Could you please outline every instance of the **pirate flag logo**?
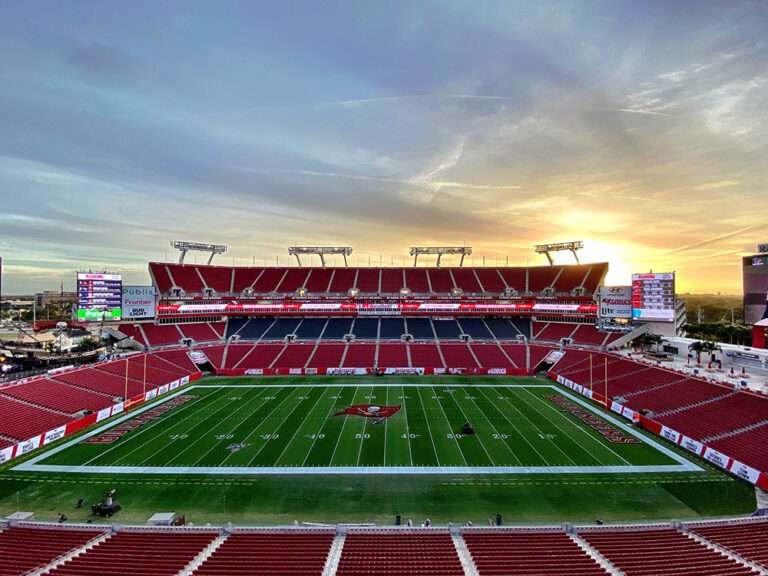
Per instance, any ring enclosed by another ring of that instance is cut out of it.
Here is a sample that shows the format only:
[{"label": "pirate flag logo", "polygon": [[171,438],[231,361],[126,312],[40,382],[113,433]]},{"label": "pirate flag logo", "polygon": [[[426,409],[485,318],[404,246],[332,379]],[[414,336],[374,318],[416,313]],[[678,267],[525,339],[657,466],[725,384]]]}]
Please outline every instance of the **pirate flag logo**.
[{"label": "pirate flag logo", "polygon": [[375,424],[381,423],[387,418],[391,417],[399,411],[401,407],[400,405],[388,406],[382,406],[366,404],[357,404],[349,407],[335,414],[335,416],[348,415],[360,416],[373,419]]}]

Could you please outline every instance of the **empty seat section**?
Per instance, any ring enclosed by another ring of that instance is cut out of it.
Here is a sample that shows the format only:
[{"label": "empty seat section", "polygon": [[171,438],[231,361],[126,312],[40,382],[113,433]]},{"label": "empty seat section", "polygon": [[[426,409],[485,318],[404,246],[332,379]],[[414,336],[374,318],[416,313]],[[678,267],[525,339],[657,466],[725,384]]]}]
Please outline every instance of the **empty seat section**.
[{"label": "empty seat section", "polygon": [[127,371],[128,375],[127,390],[129,397],[141,393],[143,389],[143,359],[142,366],[137,366],[136,363],[123,360],[99,365],[97,369],[88,368],[67,372],[55,373],[52,378],[59,382],[63,382],[78,387],[92,390],[109,396],[113,398],[124,397],[126,392],[126,381],[125,376]]},{"label": "empty seat section", "polygon": [[120,324],[117,329],[123,334],[127,337],[132,338],[137,342],[145,346],[147,345],[146,340],[138,325],[132,324]]},{"label": "empty seat section", "polygon": [[253,290],[257,293],[266,293],[275,292],[283,277],[288,270],[284,268],[265,268],[253,285]]},{"label": "empty seat section", "polygon": [[383,368],[404,368],[409,366],[407,352],[407,348],[405,344],[380,344],[378,352],[378,367]]},{"label": "empty seat section", "polygon": [[185,292],[190,293],[201,293],[204,287],[201,279],[196,270],[196,266],[192,265],[187,265],[167,264],[166,267],[170,277],[173,281],[173,287],[180,288]]},{"label": "empty seat section", "polygon": [[382,318],[380,321],[380,339],[385,340],[400,340],[405,331],[404,319],[400,318]]},{"label": "empty seat section", "polygon": [[327,292],[333,272],[333,269],[323,268],[313,268],[306,282],[305,287],[308,292],[315,294]]},{"label": "empty seat section", "polygon": [[461,343],[450,344],[441,342],[440,348],[448,368],[477,368],[478,366],[471,353],[467,344]]},{"label": "empty seat section", "polygon": [[404,286],[403,269],[397,268],[387,268],[382,269],[381,284],[381,292],[383,293],[392,294],[399,293]]},{"label": "empty seat section", "polygon": [[182,289],[188,293],[199,293],[203,291],[203,284],[195,265],[186,265],[168,264],[167,267],[174,281],[174,286]]},{"label": "empty seat section", "polygon": [[223,359],[225,347],[224,345],[199,347],[194,350],[204,353],[215,369],[219,369],[223,368]]},{"label": "empty seat section", "polygon": [[527,279],[528,273],[526,268],[500,268],[499,272],[509,288],[516,290],[520,294],[524,293],[528,291],[527,284]]},{"label": "empty seat section", "polygon": [[[682,411],[662,416],[657,416],[657,420],[669,427],[694,438],[699,439],[724,433],[768,420],[768,400],[749,393],[739,392],[715,401],[686,409]],[[713,393],[717,390],[722,393],[729,393],[727,388],[701,382],[699,386],[711,388]],[[690,404],[689,399],[680,399],[680,405]]]},{"label": "empty seat section", "polygon": [[379,293],[380,277],[381,269],[365,268],[359,268],[356,286],[361,293]]},{"label": "empty seat section", "polygon": [[435,337],[430,318],[422,318],[414,317],[406,319],[407,329],[407,333],[411,334],[415,340],[434,340]]},{"label": "empty seat section", "polygon": [[496,344],[479,344],[475,343],[470,346],[483,368],[515,368],[506,357],[499,346]]},{"label": "empty seat section", "polygon": [[584,539],[627,576],[658,576],[745,575],[754,574],[751,570],[679,532],[673,529],[639,530],[626,530],[610,531],[580,531],[580,536]]},{"label": "empty seat section", "polygon": [[608,574],[570,538],[563,532],[495,531],[467,531],[462,534],[480,576],[494,575],[539,576],[600,576]]},{"label": "empty seat section", "polygon": [[300,340],[314,340],[320,337],[320,336],[326,323],[326,318],[304,318],[300,325],[298,327],[296,331],[297,338]]},{"label": "empty seat section", "polygon": [[455,340],[459,340],[461,332],[461,328],[454,319],[441,319],[437,318],[432,320],[436,335],[440,339]]},{"label": "empty seat section", "polygon": [[272,368],[303,368],[307,362],[314,349],[314,344],[294,344],[287,345],[282,353],[273,364]]},{"label": "empty seat section", "polygon": [[579,326],[576,324],[553,322],[546,324],[543,328],[536,333],[535,339],[540,340],[557,342],[562,338],[569,338]]},{"label": "empty seat section", "polygon": [[46,378],[42,378],[17,385],[13,385],[0,389],[1,394],[18,399],[44,407],[72,414],[85,410],[97,411],[115,403],[110,396],[92,392],[62,383],[55,382]]},{"label": "empty seat section", "polygon": [[320,576],[323,572],[334,537],[333,532],[274,532],[261,531],[253,533],[233,533],[193,572],[194,576],[290,576]]},{"label": "empty seat section", "polygon": [[768,425],[761,426],[723,438],[706,442],[707,445],[717,450],[729,455],[750,466],[763,471],[768,470]]},{"label": "empty seat section", "polygon": [[484,318],[485,322],[488,327],[496,339],[501,340],[515,340],[521,334],[512,323],[507,318]]},{"label": "empty seat section", "polygon": [[72,419],[69,415],[56,413],[44,408],[29,405],[12,399],[8,397],[0,396],[0,435],[19,440],[25,440],[65,424]]},{"label": "empty seat section", "polygon": [[353,318],[329,318],[322,336],[322,340],[341,340],[346,335],[351,333]]},{"label": "empty seat section", "polygon": [[378,339],[378,334],[379,320],[371,318],[356,318],[352,329],[357,339]]},{"label": "empty seat section", "polygon": [[258,340],[262,338],[267,330],[275,323],[276,318],[251,318],[250,320],[246,320],[244,326],[237,332],[236,332],[240,339],[241,340]]},{"label": "empty seat section", "polygon": [[510,321],[526,338],[530,339],[532,331],[531,328],[531,321],[528,319],[511,318]]},{"label": "empty seat section", "polygon": [[230,343],[227,348],[224,368],[229,369],[234,369],[244,357],[251,352],[254,347],[254,344],[234,344]]},{"label": "empty seat section", "polygon": [[357,269],[349,268],[336,268],[330,286],[329,292],[335,293],[346,294],[349,289],[355,287],[355,280],[357,273]]},{"label": "empty seat section", "polygon": [[362,344],[354,343],[348,345],[347,352],[343,363],[343,367],[352,368],[370,368],[374,366],[375,362],[376,344]]},{"label": "empty seat section", "polygon": [[598,330],[594,325],[588,324],[581,324],[573,335],[572,338],[576,344],[584,345],[601,346],[606,339],[607,334]]},{"label": "empty seat section", "polygon": [[410,289],[412,293],[425,294],[430,292],[427,277],[427,273],[426,269],[420,268],[411,268],[405,270],[405,277],[406,287]]},{"label": "empty seat section", "polygon": [[414,343],[409,345],[411,360],[411,366],[421,368],[444,368],[445,366],[440,355],[439,349],[436,344]]},{"label": "empty seat section", "polygon": [[36,569],[42,568],[63,554],[82,547],[91,540],[101,535],[103,531],[93,530],[79,530],[44,528],[14,527],[0,531],[0,576],[19,576]]},{"label": "empty seat section", "polygon": [[61,576],[174,576],[211,543],[217,536],[216,532],[148,531],[136,531],[126,530],[115,533],[83,554],[76,556],[48,574]]},{"label": "empty seat section", "polygon": [[175,325],[165,325],[143,324],[142,328],[150,346],[162,346],[175,345],[179,344],[183,336]]},{"label": "empty seat section", "polygon": [[482,318],[459,318],[457,320],[460,326],[462,333],[470,335],[473,339],[480,340],[493,340],[493,336],[486,326]]},{"label": "empty seat section", "polygon": [[482,286],[484,292],[491,293],[498,293],[503,292],[506,286],[497,268],[476,268],[475,272]]},{"label": "empty seat section", "polygon": [[461,289],[465,293],[480,293],[483,291],[472,268],[453,268],[451,270],[456,286]]},{"label": "empty seat section", "polygon": [[450,273],[447,269],[437,269],[433,268],[428,270],[432,292],[446,294],[451,292],[454,287],[453,282],[451,278]]},{"label": "empty seat section", "polygon": [[743,558],[768,568],[768,520],[733,522],[711,525],[693,525],[689,527],[691,531],[704,537],[708,540],[739,554]]},{"label": "empty seat section", "polygon": [[345,349],[346,344],[320,344],[316,349],[307,367],[310,368],[333,368],[339,366]]},{"label": "empty seat section", "polygon": [[197,269],[202,276],[208,288],[212,289],[218,294],[228,293],[231,291],[233,268],[229,267],[211,266],[198,266]]},{"label": "empty seat section", "polygon": [[258,344],[249,351],[242,359],[237,366],[237,368],[248,369],[261,369],[268,368],[284,348],[284,344]]},{"label": "empty seat section", "polygon": [[585,291],[587,295],[594,293],[602,281],[608,270],[608,263],[595,263],[590,265],[590,270],[584,283]]},{"label": "empty seat section", "polygon": [[262,340],[283,340],[289,334],[293,334],[298,326],[301,320],[300,318],[277,318],[267,331],[263,334]]},{"label": "empty seat section", "polygon": [[207,323],[186,324],[177,325],[182,332],[183,337],[192,339],[197,342],[205,342],[216,341],[221,339],[220,335]]},{"label": "empty seat section", "polygon": [[252,288],[254,284],[262,273],[264,269],[262,268],[253,268],[250,267],[246,268],[234,268],[234,278],[233,291],[237,294],[241,293],[248,288]]},{"label": "empty seat section", "polygon": [[527,369],[527,346],[523,344],[504,344],[502,346],[507,355],[518,369]]},{"label": "empty seat section", "polygon": [[167,272],[166,265],[162,263],[149,262],[149,267],[151,274],[154,278],[154,282],[160,294],[166,293],[171,289],[173,284],[170,277]]},{"label": "empty seat section", "polygon": [[290,268],[287,272],[277,288],[276,291],[282,293],[293,293],[299,288],[303,287],[306,280],[309,274],[310,270],[305,268]]},{"label": "empty seat section", "polygon": [[[530,371],[535,372],[541,362],[543,362],[551,352],[552,352],[553,348],[543,346],[530,345],[528,348],[530,356]],[[509,349],[506,346],[505,349]]]},{"label": "empty seat section", "polygon": [[549,267],[533,267],[528,269],[528,290],[531,292],[540,292],[552,285],[561,267],[547,266]]},{"label": "empty seat section", "polygon": [[564,266],[561,271],[554,284],[554,288],[557,293],[570,293],[573,289],[581,286],[589,270],[589,266]]},{"label": "empty seat section", "polygon": [[249,322],[249,319],[245,318],[233,318],[235,317],[227,319],[229,320],[226,323],[226,338],[230,337],[239,331],[243,326]]},{"label": "empty seat section", "polygon": [[188,349],[184,348],[180,349],[166,350],[152,353],[152,359],[159,359],[166,362],[168,366],[157,364],[160,366],[178,371],[183,374],[191,374],[198,371],[195,365],[190,358],[188,353]]},{"label": "empty seat section", "polygon": [[347,534],[336,574],[340,576],[414,575],[425,576],[463,576],[464,572],[450,534],[446,532],[438,533],[393,533],[381,532],[359,533],[351,532]]}]

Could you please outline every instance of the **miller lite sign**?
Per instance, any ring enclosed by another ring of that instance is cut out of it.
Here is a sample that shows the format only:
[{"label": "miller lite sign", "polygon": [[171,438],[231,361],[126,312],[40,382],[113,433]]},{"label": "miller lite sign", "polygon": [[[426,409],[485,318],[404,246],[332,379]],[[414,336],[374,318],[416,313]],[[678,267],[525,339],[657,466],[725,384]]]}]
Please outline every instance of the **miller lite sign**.
[{"label": "miller lite sign", "polygon": [[618,286],[606,287],[604,286],[599,288],[599,317],[606,319],[632,319],[632,286]]}]

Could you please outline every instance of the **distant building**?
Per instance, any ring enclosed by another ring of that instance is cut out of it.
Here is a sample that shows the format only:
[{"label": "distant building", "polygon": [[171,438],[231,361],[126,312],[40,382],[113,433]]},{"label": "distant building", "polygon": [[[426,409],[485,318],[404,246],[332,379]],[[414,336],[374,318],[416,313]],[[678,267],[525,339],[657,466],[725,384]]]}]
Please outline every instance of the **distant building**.
[{"label": "distant building", "polygon": [[[768,316],[768,253],[762,252],[757,254],[743,258],[743,296],[744,322],[748,325],[753,325]],[[768,245],[762,245],[760,250],[768,250]]]},{"label": "distant building", "polygon": [[42,308],[50,306],[67,307],[77,303],[78,297],[76,292],[50,291],[45,291],[35,295],[35,300],[37,308]]}]

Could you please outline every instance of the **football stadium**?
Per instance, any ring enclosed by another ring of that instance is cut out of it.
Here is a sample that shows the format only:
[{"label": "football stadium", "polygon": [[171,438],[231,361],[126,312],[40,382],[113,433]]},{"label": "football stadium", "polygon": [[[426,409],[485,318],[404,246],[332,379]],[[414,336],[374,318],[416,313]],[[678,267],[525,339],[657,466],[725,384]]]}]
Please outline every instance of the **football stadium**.
[{"label": "football stadium", "polygon": [[43,0],[1,3],[0,36],[0,576],[768,576],[768,73],[767,0],[628,1],[624,0],[391,0],[387,2]]}]

